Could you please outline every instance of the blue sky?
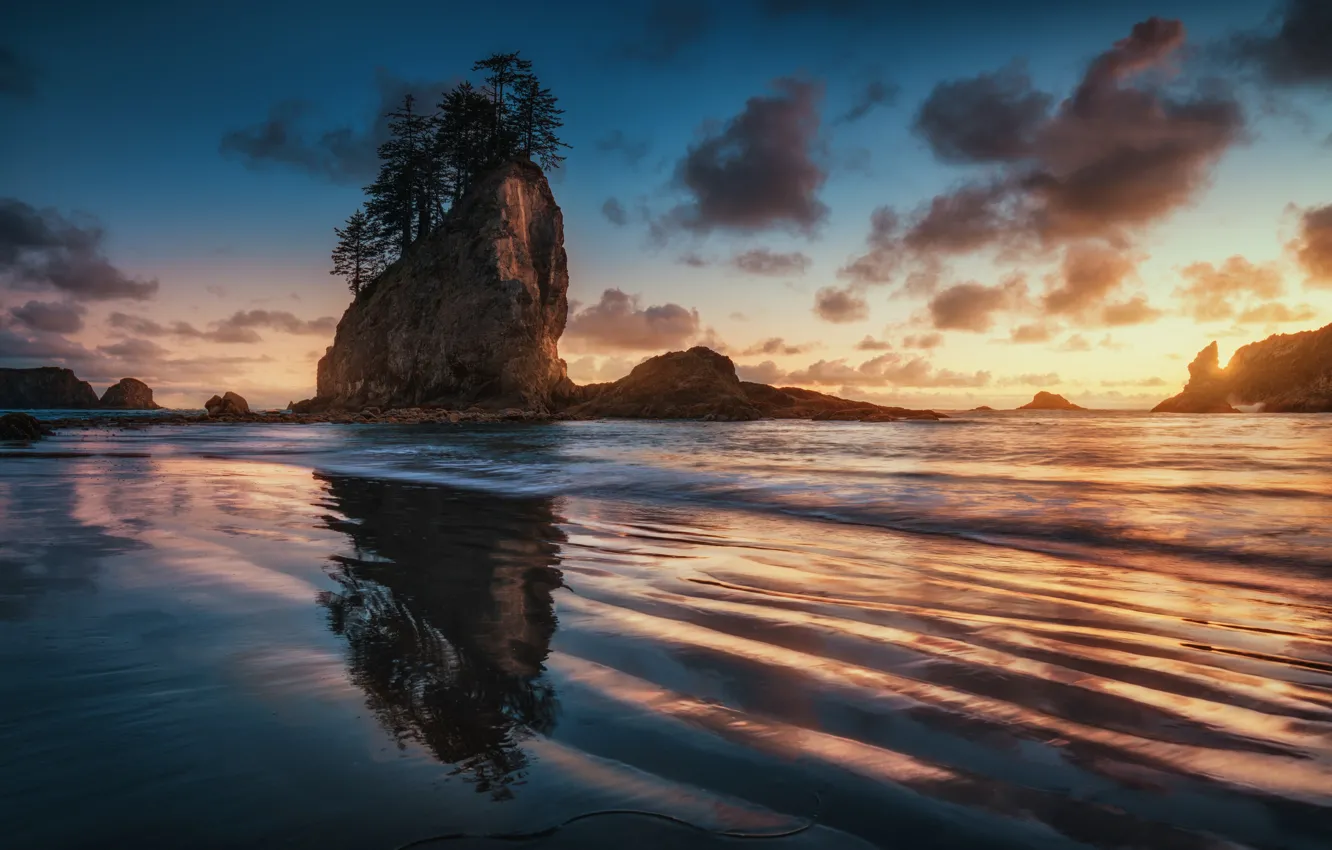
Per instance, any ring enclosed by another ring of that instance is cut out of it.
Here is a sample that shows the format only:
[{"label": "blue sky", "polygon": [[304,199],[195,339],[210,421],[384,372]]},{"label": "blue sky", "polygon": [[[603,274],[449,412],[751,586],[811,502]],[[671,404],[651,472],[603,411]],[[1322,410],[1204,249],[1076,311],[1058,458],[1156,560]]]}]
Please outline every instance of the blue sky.
[{"label": "blue sky", "polygon": [[[1110,388],[1107,383],[1161,377],[1174,391],[1188,358],[1211,338],[1222,338],[1223,353],[1271,331],[1318,327],[1332,319],[1332,292],[1308,283],[1286,244],[1301,235],[1302,211],[1332,203],[1331,81],[1312,71],[1296,84],[1267,82],[1257,64],[1218,58],[1237,32],[1276,33],[1282,4],[1236,0],[1129,2],[801,2],[797,0],[694,2],[437,3],[33,3],[6,7],[0,42],[25,75],[0,102],[0,194],[35,208],[94,215],[106,232],[100,251],[127,276],[161,281],[154,298],[127,303],[101,299],[78,304],[82,326],[61,336],[8,319],[4,365],[25,365],[60,347],[76,370],[107,382],[136,367],[161,381],[169,401],[195,406],[193,396],[234,386],[272,404],[311,393],[315,358],[332,339],[325,322],[293,335],[257,319],[264,346],[158,336],[129,360],[102,351],[128,338],[106,319],[113,311],[207,327],[243,310],[284,311],[306,322],[342,313],[348,293],[327,271],[333,229],[360,203],[360,189],[277,162],[246,162],[221,150],[224,135],[261,123],[277,103],[301,101],[306,135],[337,127],[365,131],[381,100],[377,80],[444,81],[470,75],[471,61],[495,50],[521,50],[566,108],[567,166],[550,179],[565,216],[573,298],[586,307],[612,287],[638,297],[640,306],[675,304],[698,313],[697,333],[670,342],[721,341],[738,362],[798,381],[814,362],[858,364],[867,358],[853,344],[868,335],[893,345],[897,365],[922,357],[932,369],[988,378],[952,386],[885,378],[820,389],[943,407],[1019,399],[1042,387],[1111,406],[1144,406],[1162,390]],[[1080,83],[1091,62],[1150,16],[1182,20],[1187,38],[1160,63],[1162,91],[1223,89],[1244,109],[1243,127],[1207,163],[1187,196],[1132,234],[1133,275],[1120,294],[1143,294],[1160,314],[1148,323],[1109,327],[1069,319],[1042,345],[1006,345],[1011,327],[1041,318],[1015,305],[985,330],[940,326],[933,299],[963,281],[992,287],[1015,271],[1027,275],[1027,304],[1058,286],[1059,252],[997,259],[991,250],[949,255],[934,292],[906,294],[901,279],[862,287],[868,318],[831,322],[811,310],[817,290],[852,286],[837,271],[864,251],[872,211],[886,205],[904,214],[1003,164],[944,162],[912,123],[937,85],[1021,63],[1033,87],[1060,102]],[[691,198],[672,178],[691,148],[718,134],[781,77],[816,86],[818,130],[808,154],[826,176],[816,195],[829,212],[811,236],[777,223],[747,232],[717,226],[701,237],[678,231],[663,245],[650,241],[647,222]],[[1181,269],[1199,261],[1219,265],[1233,255],[1280,266],[1284,305],[1306,305],[1308,318],[1288,326],[1198,322],[1177,299]],[[611,376],[656,351],[595,333],[566,355],[578,377]],[[729,258],[757,247],[809,257],[803,274],[753,276],[728,265]],[[896,93],[851,123],[839,120],[875,82]],[[0,292],[5,310],[53,295],[25,287]],[[741,354],[775,336],[799,354]],[[614,134],[645,150],[636,160],[601,144]],[[616,226],[601,211],[609,197],[629,211],[629,222]],[[905,349],[902,340],[938,334],[941,342],[928,349]],[[713,262],[701,269],[678,262],[689,253]]]}]

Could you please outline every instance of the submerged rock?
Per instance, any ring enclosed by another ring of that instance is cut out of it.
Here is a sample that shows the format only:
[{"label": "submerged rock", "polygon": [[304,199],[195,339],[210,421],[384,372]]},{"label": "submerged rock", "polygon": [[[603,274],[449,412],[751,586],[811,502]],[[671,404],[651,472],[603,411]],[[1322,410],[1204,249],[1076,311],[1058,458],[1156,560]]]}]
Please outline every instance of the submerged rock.
[{"label": "submerged rock", "polygon": [[98,407],[98,399],[89,382],[79,380],[71,369],[56,367],[40,367],[28,369],[0,369],[0,407],[27,409],[85,409]]},{"label": "submerged rock", "polygon": [[40,421],[28,414],[19,412],[11,412],[0,416],[0,440],[39,440],[44,433]]},{"label": "submerged rock", "polygon": [[1061,395],[1039,390],[1035,395],[1032,401],[1025,405],[1019,406],[1018,410],[1082,411],[1086,409],[1069,401]]},{"label": "submerged rock", "polygon": [[718,421],[745,421],[769,417],[861,421],[895,421],[899,419],[938,419],[944,417],[932,411],[918,411],[854,401],[793,387],[781,388],[738,380],[732,360],[703,346],[656,356],[636,366],[629,375],[613,383],[589,385],[572,390],[578,401],[566,412],[576,418],[598,418],[700,419]]},{"label": "submerged rock", "polygon": [[1263,412],[1332,412],[1332,324],[1317,330],[1277,335],[1240,347],[1223,370],[1220,366],[1216,341],[1203,350],[1189,366],[1190,379],[1180,394],[1164,401],[1154,409],[1158,412],[1194,413],[1236,412],[1234,405],[1260,405]]},{"label": "submerged rock", "polygon": [[250,409],[245,399],[236,393],[229,391],[220,397],[214,394],[204,405],[205,409],[210,417],[246,415],[250,413]]},{"label": "submerged rock", "polygon": [[357,297],[340,320],[333,345],[318,363],[317,396],[308,407],[359,410],[367,406],[406,407],[429,403],[458,408],[476,405],[496,409],[514,407],[545,412],[572,389],[556,347],[566,324],[568,276],[561,211],[539,166],[516,160],[481,178],[449,213],[439,229],[416,244]]},{"label": "submerged rock", "polygon": [[140,410],[157,410],[162,408],[153,401],[153,390],[143,382],[134,378],[123,378],[117,383],[107,388],[100,401],[100,406],[104,408]]}]

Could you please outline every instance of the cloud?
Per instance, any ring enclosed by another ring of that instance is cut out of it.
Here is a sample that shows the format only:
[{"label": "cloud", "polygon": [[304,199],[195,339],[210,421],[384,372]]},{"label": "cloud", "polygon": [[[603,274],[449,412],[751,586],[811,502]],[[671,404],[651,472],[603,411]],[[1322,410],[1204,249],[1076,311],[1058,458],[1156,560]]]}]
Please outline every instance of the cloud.
[{"label": "cloud", "polygon": [[771,276],[780,276],[803,275],[811,263],[810,258],[801,252],[778,253],[765,248],[750,250],[734,256],[731,261],[731,265],[748,274]]},{"label": "cloud", "polygon": [[911,335],[904,337],[902,344],[904,348],[911,349],[929,350],[940,346],[943,342],[943,335],[939,333],[927,333],[929,334]]},{"label": "cloud", "polygon": [[834,125],[850,124],[861,120],[877,107],[893,105],[900,93],[900,86],[877,78],[869,81],[859,93],[852,106],[833,121]]},{"label": "cloud", "polygon": [[37,73],[34,67],[10,48],[0,44],[0,97],[11,97],[17,99],[30,99],[35,95],[37,86]]},{"label": "cloud", "polygon": [[113,344],[98,346],[98,351],[109,356],[132,362],[152,361],[162,359],[168,354],[167,350],[150,340],[135,338],[129,338]]},{"label": "cloud", "polygon": [[105,233],[96,222],[74,223],[53,210],[39,210],[15,198],[0,198],[0,281],[6,281],[11,289],[26,289],[45,286],[53,288],[76,300],[149,299],[157,293],[160,284],[155,280],[145,281],[130,278],[109,262],[101,251]]},{"label": "cloud", "polygon": [[1232,58],[1257,70],[1268,83],[1284,86],[1323,85],[1332,84],[1332,5],[1323,0],[1285,0],[1277,27],[1240,33],[1229,43],[1229,51]]},{"label": "cloud", "polygon": [[54,363],[67,366],[89,362],[96,358],[96,354],[78,343],[73,342],[60,335],[43,332],[27,333],[18,333],[11,329],[0,328],[0,362],[21,365],[33,364],[48,365]]},{"label": "cloud", "polygon": [[622,227],[628,223],[628,215],[626,211],[617,199],[613,197],[609,197],[604,202],[601,209],[603,215],[609,222],[618,227]]},{"label": "cloud", "polygon": [[931,299],[928,305],[934,328],[944,330],[951,329],[975,332],[988,331],[993,325],[995,313],[1016,308],[1025,302],[1027,290],[1026,280],[1018,276],[994,286],[986,286],[972,281],[954,285],[944,290]]},{"label": "cloud", "polygon": [[1237,255],[1229,258],[1219,267],[1207,262],[1196,262],[1182,269],[1181,274],[1187,284],[1175,289],[1175,294],[1183,303],[1185,311],[1199,322],[1216,321],[1233,317],[1237,311],[1236,300],[1245,296],[1270,299],[1280,296],[1284,288],[1279,269],[1273,264],[1257,265]]},{"label": "cloud", "polygon": [[1081,334],[1073,334],[1058,346],[1058,351],[1073,352],[1079,352],[1090,351],[1092,347],[1091,343]]},{"label": "cloud", "polygon": [[916,134],[925,140],[938,160],[950,163],[987,163],[1016,161],[1030,156],[1035,146],[1037,134],[1046,124],[1054,98],[1047,93],[1034,90],[1023,66],[1013,64],[992,73],[983,73],[974,78],[948,81],[937,84],[918,111],[913,128]]},{"label": "cloud", "polygon": [[869,312],[867,301],[853,290],[833,287],[822,287],[816,293],[814,311],[820,318],[833,323],[851,323],[868,318]]},{"label": "cloud", "polygon": [[738,356],[775,355],[795,355],[807,352],[817,347],[811,344],[788,344],[782,337],[773,337],[752,345],[740,352]]},{"label": "cloud", "polygon": [[614,129],[595,142],[596,149],[604,153],[616,154],[622,157],[628,165],[636,167],[649,152],[651,147],[649,139],[630,139],[622,130]]},{"label": "cloud", "polygon": [[400,108],[406,94],[414,95],[417,109],[433,114],[443,94],[455,85],[456,79],[421,81],[404,80],[377,68],[375,80],[378,97],[373,110],[357,125],[342,125],[306,131],[314,116],[312,104],[301,99],[287,99],[274,103],[264,121],[224,133],[218,148],[224,156],[234,157],[251,170],[276,165],[293,169],[336,183],[359,185],[373,179],[377,174],[379,163],[377,152],[379,145],[390,138],[388,113]]},{"label": "cloud", "polygon": [[767,360],[755,365],[736,364],[736,371],[741,380],[765,384],[776,384],[786,379],[786,373],[771,360]]},{"label": "cloud", "polygon": [[303,320],[286,311],[251,310],[237,312],[227,318],[212,322],[208,330],[202,330],[187,322],[177,321],[164,325],[146,317],[114,312],[108,316],[108,324],[111,328],[144,337],[172,336],[197,339],[218,343],[253,344],[264,341],[255,329],[267,329],[295,335],[329,335],[336,330],[337,320],[333,317],[323,317],[312,320]]},{"label": "cloud", "polygon": [[1023,344],[1040,343],[1050,341],[1058,329],[1044,322],[1038,322],[1016,326],[1010,330],[1010,341],[1014,343]]},{"label": "cloud", "polygon": [[620,58],[656,64],[669,62],[690,46],[702,40],[711,25],[711,13],[706,0],[651,0],[641,32],[621,41],[614,52]]},{"label": "cloud", "polygon": [[1148,304],[1144,296],[1139,295],[1131,298],[1127,301],[1106,304],[1101,311],[1101,320],[1105,325],[1114,327],[1135,325],[1148,323],[1158,320],[1164,313]]},{"label": "cloud", "polygon": [[585,356],[571,361],[568,365],[568,374],[571,379],[580,384],[611,382],[627,375],[637,363],[629,358],[616,356],[599,358],[592,356]]},{"label": "cloud", "polygon": [[1301,304],[1292,309],[1286,305],[1278,302],[1271,302],[1256,305],[1245,310],[1236,317],[1236,322],[1240,324],[1275,324],[1305,322],[1316,318],[1317,312],[1311,305]]},{"label": "cloud", "polygon": [[940,255],[966,255],[985,249],[1042,252],[1093,239],[1123,250],[1138,232],[1191,202],[1206,185],[1219,158],[1243,137],[1244,117],[1236,98],[1214,83],[1191,87],[1149,72],[1164,68],[1185,42],[1180,22],[1153,18],[1136,24],[1129,35],[1090,61],[1077,88],[1054,109],[1045,111],[1054,98],[1031,88],[1026,76],[1014,66],[972,79],[939,84],[917,115],[916,128],[942,160],[986,166],[981,172],[915,210],[890,239],[872,237],[869,252],[845,266],[842,275],[867,282],[881,281],[907,261],[937,262]]},{"label": "cloud", "polygon": [[673,303],[643,308],[639,306],[639,296],[630,296],[617,288],[604,290],[598,303],[577,311],[569,317],[564,339],[577,350],[658,351],[683,347],[699,335],[701,326],[698,312]]},{"label": "cloud", "polygon": [[898,353],[887,353],[863,362],[854,368],[844,360],[821,360],[811,364],[804,369],[789,373],[783,379],[795,384],[852,387],[877,386],[930,387],[976,387],[988,385],[992,374],[982,371],[966,374],[945,369],[937,370],[926,360],[920,357],[908,358]]},{"label": "cloud", "polygon": [[901,224],[900,218],[892,208],[882,205],[873,211],[870,218],[870,232],[866,239],[868,252],[839,269],[838,276],[852,281],[854,285],[865,286],[891,281],[898,270],[900,258],[899,229]]},{"label": "cloud", "polygon": [[1300,232],[1291,246],[1300,265],[1307,275],[1306,287],[1332,288],[1332,205],[1322,207],[1304,210],[1301,215]]},{"label": "cloud", "polygon": [[782,228],[812,235],[825,220],[829,209],[817,198],[828,174],[815,156],[819,143],[819,103],[823,90],[814,83],[787,78],[774,81],[775,95],[750,97],[741,113],[691,147],[676,167],[674,182],[691,196],[689,201],[674,208],[656,226],[664,234],[681,228],[702,235],[717,229],[751,233],[770,228]]},{"label": "cloud", "polygon": [[1159,377],[1150,377],[1143,379],[1115,380],[1104,380],[1100,382],[1101,386],[1109,388],[1122,387],[1148,388],[1170,386],[1170,383]]},{"label": "cloud", "polygon": [[43,302],[32,300],[21,306],[11,308],[9,312],[22,325],[32,330],[63,334],[76,332],[82,329],[84,325],[83,316],[86,312],[86,308],[79,304],[67,301],[59,302]]},{"label": "cloud", "polygon": [[856,350],[867,351],[884,351],[891,350],[893,346],[888,341],[875,339],[874,337],[867,335],[855,345]]},{"label": "cloud", "polygon": [[1150,305],[1143,296],[1135,296],[1124,302],[1110,302],[1111,296],[1120,291],[1129,277],[1135,273],[1135,258],[1119,250],[1092,243],[1070,245],[1065,251],[1060,274],[1042,298],[1042,306],[1046,313],[1073,319],[1088,325],[1130,325],[1153,321],[1162,314]]},{"label": "cloud", "polygon": [[1040,374],[1030,373],[1003,377],[998,380],[998,385],[1003,387],[1024,386],[1030,386],[1041,387],[1061,384],[1062,380],[1058,374],[1053,372]]}]

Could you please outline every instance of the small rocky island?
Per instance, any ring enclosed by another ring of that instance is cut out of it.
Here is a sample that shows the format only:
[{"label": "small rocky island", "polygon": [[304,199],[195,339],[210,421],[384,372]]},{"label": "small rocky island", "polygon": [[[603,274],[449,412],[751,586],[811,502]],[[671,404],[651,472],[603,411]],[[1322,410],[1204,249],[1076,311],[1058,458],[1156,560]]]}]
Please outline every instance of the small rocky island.
[{"label": "small rocky island", "polygon": [[1019,410],[1062,411],[1082,411],[1086,409],[1068,400],[1061,395],[1039,390],[1035,395],[1032,401],[1017,408]]},{"label": "small rocky island", "polygon": [[1236,405],[1260,405],[1263,412],[1303,413],[1332,412],[1332,324],[1317,330],[1277,335],[1241,347],[1223,369],[1219,363],[1218,345],[1215,341],[1201,351],[1188,367],[1190,378],[1181,393],[1158,404],[1153,412],[1184,413],[1236,413]]},{"label": "small rocky island", "polygon": [[89,383],[78,378],[71,369],[57,367],[41,367],[26,369],[0,368],[0,409],[62,409],[85,410],[108,409],[131,410],[155,410],[160,409],[153,399],[153,392],[145,383],[133,378],[125,378],[110,386],[99,399]]}]

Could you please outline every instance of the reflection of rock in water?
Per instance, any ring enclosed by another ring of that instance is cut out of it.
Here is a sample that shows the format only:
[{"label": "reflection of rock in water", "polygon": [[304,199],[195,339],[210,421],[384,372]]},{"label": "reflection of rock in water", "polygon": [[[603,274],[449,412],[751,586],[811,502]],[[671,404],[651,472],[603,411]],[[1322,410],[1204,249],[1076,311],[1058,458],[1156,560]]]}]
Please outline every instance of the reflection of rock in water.
[{"label": "reflection of rock in water", "polygon": [[478,789],[504,798],[526,764],[519,742],[532,731],[545,732],[553,726],[557,704],[551,686],[540,677],[556,625],[551,592],[562,583],[557,564],[561,535],[548,500],[508,500],[471,492],[377,480],[319,476],[326,481],[332,505],[343,517],[329,517],[329,526],[347,534],[356,546],[357,558],[338,557],[330,576],[343,587],[341,592],[322,594],[331,629],[348,640],[351,677],[367,693],[368,705],[399,742],[416,741],[475,781]]}]

